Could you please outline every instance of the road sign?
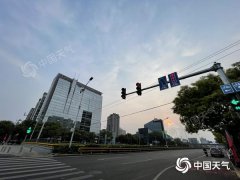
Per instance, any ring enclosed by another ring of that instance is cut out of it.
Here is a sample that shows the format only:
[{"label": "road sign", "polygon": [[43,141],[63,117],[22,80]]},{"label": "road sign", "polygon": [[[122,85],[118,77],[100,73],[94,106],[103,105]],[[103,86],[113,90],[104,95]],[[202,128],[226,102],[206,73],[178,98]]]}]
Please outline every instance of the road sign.
[{"label": "road sign", "polygon": [[158,78],[160,90],[168,89],[168,87],[169,89],[167,80],[166,76],[165,76]]},{"label": "road sign", "polygon": [[180,82],[178,76],[176,72],[175,72],[173,73],[172,73],[168,75],[169,79],[169,80],[171,87],[174,87],[180,85]]},{"label": "road sign", "polygon": [[235,82],[231,83],[233,87],[236,92],[240,92],[240,82]]},{"label": "road sign", "polygon": [[230,84],[225,84],[220,86],[223,93],[225,94],[229,94],[234,93],[234,90]]}]

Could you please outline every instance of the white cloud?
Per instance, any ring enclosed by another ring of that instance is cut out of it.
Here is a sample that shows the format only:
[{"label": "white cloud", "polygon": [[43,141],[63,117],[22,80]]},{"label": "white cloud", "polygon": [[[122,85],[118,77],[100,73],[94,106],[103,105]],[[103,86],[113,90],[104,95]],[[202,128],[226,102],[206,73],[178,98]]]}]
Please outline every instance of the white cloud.
[{"label": "white cloud", "polygon": [[187,48],[182,51],[181,56],[186,57],[194,56],[200,52],[202,50],[200,48],[196,47],[194,48]]}]

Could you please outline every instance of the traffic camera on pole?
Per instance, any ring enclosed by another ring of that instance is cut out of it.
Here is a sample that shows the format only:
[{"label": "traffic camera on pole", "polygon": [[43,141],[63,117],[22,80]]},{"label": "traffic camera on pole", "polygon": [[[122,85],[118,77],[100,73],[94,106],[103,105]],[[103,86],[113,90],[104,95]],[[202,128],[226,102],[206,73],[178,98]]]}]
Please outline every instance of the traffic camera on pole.
[{"label": "traffic camera on pole", "polygon": [[126,99],[126,88],[122,88],[121,90],[122,90],[121,94],[123,95],[121,95],[122,99]]},{"label": "traffic camera on pole", "polygon": [[139,83],[136,83],[136,87],[137,93],[140,97],[142,94],[142,92],[141,83],[137,82]]}]

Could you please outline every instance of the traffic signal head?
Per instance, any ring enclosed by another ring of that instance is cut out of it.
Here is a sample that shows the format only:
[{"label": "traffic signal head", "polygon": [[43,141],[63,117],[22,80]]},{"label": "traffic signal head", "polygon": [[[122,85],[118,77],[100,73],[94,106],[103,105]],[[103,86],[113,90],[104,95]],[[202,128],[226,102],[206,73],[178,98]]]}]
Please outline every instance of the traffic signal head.
[{"label": "traffic signal head", "polygon": [[126,88],[122,88],[121,91],[122,89],[121,95],[122,99],[126,99]]},{"label": "traffic signal head", "polygon": [[141,96],[142,94],[142,92],[141,83],[137,82],[139,83],[136,83],[136,86],[137,94]]},{"label": "traffic signal head", "polygon": [[32,130],[30,126],[29,128],[28,128],[26,133],[29,134],[30,134]]},{"label": "traffic signal head", "polygon": [[240,101],[236,99],[232,99],[231,101],[231,105],[232,105],[235,111],[240,111]]}]

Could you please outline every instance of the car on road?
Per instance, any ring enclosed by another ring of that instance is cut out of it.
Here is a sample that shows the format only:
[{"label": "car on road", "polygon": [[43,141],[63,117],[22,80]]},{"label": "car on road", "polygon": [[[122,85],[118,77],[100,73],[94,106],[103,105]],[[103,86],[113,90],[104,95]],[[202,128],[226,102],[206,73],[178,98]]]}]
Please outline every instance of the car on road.
[{"label": "car on road", "polygon": [[211,148],[210,149],[210,155],[213,157],[224,157],[224,154],[221,148],[213,147]]}]

